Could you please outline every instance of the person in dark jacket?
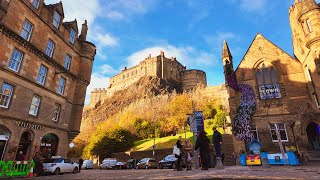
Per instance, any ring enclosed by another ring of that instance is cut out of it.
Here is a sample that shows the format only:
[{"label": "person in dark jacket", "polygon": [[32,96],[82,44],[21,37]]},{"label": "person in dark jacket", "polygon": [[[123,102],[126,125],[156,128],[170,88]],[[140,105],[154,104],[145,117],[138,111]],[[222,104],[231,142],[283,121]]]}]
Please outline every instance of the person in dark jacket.
[{"label": "person in dark jacket", "polygon": [[81,158],[79,160],[79,173],[80,173],[84,160]]},{"label": "person in dark jacket", "polygon": [[217,157],[222,158],[221,149],[222,140],[222,136],[220,132],[218,132],[215,126],[211,129],[213,129],[213,134],[212,138],[214,139],[212,139],[216,154]]},{"label": "person in dark jacket", "polygon": [[34,172],[35,176],[41,176],[45,175],[43,168],[42,159],[42,157],[38,154],[40,153],[36,152],[33,158],[33,160],[35,163],[35,167]]},{"label": "person in dark jacket", "polygon": [[208,137],[207,138],[206,133],[205,131],[201,131],[197,138],[195,149],[196,150],[200,148],[200,153],[201,163],[202,167],[201,170],[208,170],[209,164],[209,149],[210,141]]},{"label": "person in dark jacket", "polygon": [[176,163],[176,167],[177,171],[182,171],[181,165],[182,155],[182,138],[180,135],[179,138],[176,143],[177,148],[181,149],[180,150],[180,155],[175,155],[177,159]]}]

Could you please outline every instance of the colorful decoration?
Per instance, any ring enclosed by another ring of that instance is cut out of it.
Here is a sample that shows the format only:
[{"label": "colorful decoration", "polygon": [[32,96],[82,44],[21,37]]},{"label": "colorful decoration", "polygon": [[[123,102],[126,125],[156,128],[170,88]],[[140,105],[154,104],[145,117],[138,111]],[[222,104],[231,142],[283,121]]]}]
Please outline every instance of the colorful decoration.
[{"label": "colorful decoration", "polygon": [[251,123],[252,117],[255,112],[256,108],[256,104],[254,92],[250,86],[246,84],[238,84],[235,78],[235,75],[233,70],[232,69],[231,65],[227,65],[226,68],[227,77],[227,81],[228,85],[237,91],[240,91],[242,94],[240,105],[237,110],[237,112],[234,118],[233,123],[233,130],[235,134],[238,139],[245,140],[249,142],[253,139],[253,136],[251,132]]}]

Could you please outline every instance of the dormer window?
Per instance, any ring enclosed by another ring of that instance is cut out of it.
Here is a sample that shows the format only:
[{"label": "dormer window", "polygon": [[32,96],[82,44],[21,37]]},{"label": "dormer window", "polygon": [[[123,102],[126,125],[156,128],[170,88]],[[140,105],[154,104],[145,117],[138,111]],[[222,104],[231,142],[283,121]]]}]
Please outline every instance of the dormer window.
[{"label": "dormer window", "polygon": [[69,40],[73,45],[75,40],[76,34],[76,33],[74,29],[72,27],[70,30],[69,36]]},{"label": "dormer window", "polygon": [[40,0],[32,0],[32,4],[37,10],[39,8]]},{"label": "dormer window", "polygon": [[53,20],[53,24],[58,30],[60,23],[61,17],[55,10]]}]

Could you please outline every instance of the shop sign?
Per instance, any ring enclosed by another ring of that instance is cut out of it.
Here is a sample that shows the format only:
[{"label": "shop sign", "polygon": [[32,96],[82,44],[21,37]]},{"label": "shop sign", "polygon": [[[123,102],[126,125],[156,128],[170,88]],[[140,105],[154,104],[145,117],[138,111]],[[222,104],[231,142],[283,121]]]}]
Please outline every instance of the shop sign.
[{"label": "shop sign", "polygon": [[39,144],[43,147],[51,147],[51,144],[43,143]]},{"label": "shop sign", "polygon": [[281,98],[280,87],[279,89],[279,84],[275,84],[277,83],[273,84],[268,84],[260,86],[259,87],[260,98],[263,99],[268,99]]},{"label": "shop sign", "polygon": [[17,126],[30,129],[41,130],[43,129],[43,127],[39,125],[36,125],[24,122],[15,121],[14,124],[14,125],[18,125]]}]

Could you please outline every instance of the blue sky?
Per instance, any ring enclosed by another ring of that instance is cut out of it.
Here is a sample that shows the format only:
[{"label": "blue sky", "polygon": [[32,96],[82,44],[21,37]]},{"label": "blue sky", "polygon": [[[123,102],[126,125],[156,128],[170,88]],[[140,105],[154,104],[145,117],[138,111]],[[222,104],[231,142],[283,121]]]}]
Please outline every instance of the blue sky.
[{"label": "blue sky", "polygon": [[[164,50],[166,57],[174,57],[188,68],[204,70],[207,74],[208,86],[218,85],[224,83],[223,69],[221,59],[223,40],[227,40],[230,49],[234,59],[234,67],[237,67],[256,34],[260,33],[292,56],[292,44],[291,31],[288,18],[288,10],[295,0],[76,0],[62,0],[65,12],[65,22],[77,18],[79,26],[87,19],[89,24],[88,40],[96,44],[97,48],[97,53],[94,64],[91,83],[88,89],[86,103],[88,103],[89,93],[95,88],[103,88],[108,86],[110,77],[121,71],[125,66],[129,67],[136,64],[150,54],[154,56],[160,54],[160,50]],[[59,2],[59,0],[46,0],[46,4]]]}]

